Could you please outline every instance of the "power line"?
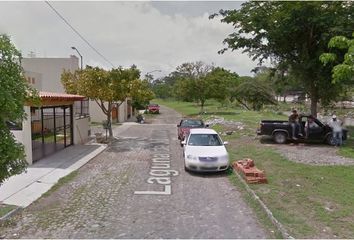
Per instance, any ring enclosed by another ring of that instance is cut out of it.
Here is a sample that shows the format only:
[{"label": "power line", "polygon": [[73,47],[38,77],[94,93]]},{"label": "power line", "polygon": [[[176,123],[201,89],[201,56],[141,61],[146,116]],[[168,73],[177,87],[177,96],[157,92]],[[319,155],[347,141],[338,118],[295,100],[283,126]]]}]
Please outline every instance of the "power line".
[{"label": "power line", "polygon": [[44,2],[62,19],[77,35],[92,49],[107,62],[114,68],[115,68],[114,64],[110,61],[102,54],[87,40],[67,21],[51,4],[47,1]]}]

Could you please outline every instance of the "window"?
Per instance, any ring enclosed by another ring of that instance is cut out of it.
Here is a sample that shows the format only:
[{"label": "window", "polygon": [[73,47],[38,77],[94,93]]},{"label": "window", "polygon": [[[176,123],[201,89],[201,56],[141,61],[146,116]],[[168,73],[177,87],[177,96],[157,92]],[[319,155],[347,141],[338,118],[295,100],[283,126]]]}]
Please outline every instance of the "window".
[{"label": "window", "polygon": [[188,145],[195,146],[221,146],[222,144],[220,138],[215,134],[192,134],[189,139],[188,141]]},{"label": "window", "polygon": [[89,99],[87,98],[81,101],[76,101],[74,104],[74,115],[77,117],[88,117],[89,115]]},{"label": "window", "polygon": [[20,121],[6,121],[6,123],[7,127],[11,130],[22,130],[22,122]]},{"label": "window", "polygon": [[199,127],[197,126],[203,127],[203,125],[204,125],[202,121],[198,120],[183,120],[181,124],[182,127]]}]

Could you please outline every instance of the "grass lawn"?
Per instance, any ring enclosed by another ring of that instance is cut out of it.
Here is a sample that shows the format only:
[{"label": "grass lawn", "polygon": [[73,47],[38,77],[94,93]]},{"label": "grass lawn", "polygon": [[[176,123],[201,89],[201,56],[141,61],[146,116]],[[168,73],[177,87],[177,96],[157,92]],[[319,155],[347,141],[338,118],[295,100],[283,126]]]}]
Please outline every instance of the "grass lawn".
[{"label": "grass lawn", "polygon": [[0,204],[0,218],[4,216],[11,211],[17,208],[17,206],[10,205],[4,204]]},{"label": "grass lawn", "polygon": [[[220,116],[226,119],[245,123],[246,127],[230,136],[223,136],[223,139],[230,142],[228,148],[232,160],[238,160],[244,158],[252,158],[258,168],[265,170],[269,184],[249,185],[265,203],[275,216],[284,226],[291,235],[296,238],[354,238],[354,166],[315,166],[302,164],[289,161],[276,152],[271,146],[261,144],[258,139],[254,139],[256,129],[261,119],[287,119],[287,116],[280,115],[275,111],[255,112],[238,109],[222,108],[217,102],[209,102],[206,107],[207,114],[200,115],[203,119],[207,119],[211,115]],[[169,101],[155,101],[158,103],[175,109],[186,116],[197,116],[200,108],[192,103]],[[354,158],[354,136],[349,135],[350,137],[344,146],[339,149],[339,154],[345,156]],[[245,199],[255,211],[262,223],[266,222],[259,208],[242,189],[234,178],[231,182],[243,191],[243,195]],[[268,230],[273,228],[269,224],[265,224]],[[216,126],[217,130],[221,130],[222,126]],[[354,128],[350,127],[349,132],[353,132]]]}]

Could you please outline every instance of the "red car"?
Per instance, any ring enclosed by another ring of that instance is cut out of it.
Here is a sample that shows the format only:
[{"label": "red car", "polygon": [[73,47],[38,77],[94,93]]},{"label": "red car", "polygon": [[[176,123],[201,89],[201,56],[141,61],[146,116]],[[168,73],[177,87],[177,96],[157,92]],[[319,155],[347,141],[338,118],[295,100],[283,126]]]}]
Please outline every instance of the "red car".
[{"label": "red car", "polygon": [[205,128],[209,126],[207,125],[205,125],[203,121],[198,119],[183,119],[179,122],[181,123],[177,125],[178,129],[177,128],[178,138],[179,140],[183,141],[185,138],[189,133],[191,128]]},{"label": "red car", "polygon": [[159,113],[160,107],[158,104],[149,104],[147,108],[148,112],[151,113]]}]

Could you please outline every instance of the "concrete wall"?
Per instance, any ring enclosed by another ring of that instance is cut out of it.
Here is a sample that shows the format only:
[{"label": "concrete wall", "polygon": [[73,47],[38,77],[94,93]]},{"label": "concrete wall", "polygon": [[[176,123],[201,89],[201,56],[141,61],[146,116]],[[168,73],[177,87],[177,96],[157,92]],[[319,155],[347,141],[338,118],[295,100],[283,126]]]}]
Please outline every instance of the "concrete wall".
[{"label": "concrete wall", "polygon": [[24,110],[27,116],[27,119],[23,120],[22,125],[22,130],[15,130],[11,131],[14,135],[16,140],[24,145],[24,148],[26,156],[26,162],[27,160],[28,164],[32,164],[32,145],[31,126],[31,118],[30,107],[26,106],[25,105]]},{"label": "concrete wall", "polygon": [[[89,110],[90,112],[90,117],[92,122],[96,122],[100,123],[105,120],[106,120],[106,116],[96,102],[92,100],[90,100]],[[118,122],[123,123],[121,122],[125,122],[128,118],[127,117],[127,111],[128,113],[127,106],[127,100],[125,100],[124,103],[121,104],[118,109]],[[106,108],[108,104],[106,102],[105,104]]]},{"label": "concrete wall", "polygon": [[40,73],[29,71],[25,71],[24,74],[27,81],[29,83],[33,86],[38,90],[42,89],[42,74]]},{"label": "concrete wall", "polygon": [[[102,111],[101,109],[95,101],[91,100],[89,102],[89,110],[91,122],[96,122],[100,123],[105,120],[106,120],[106,116]],[[107,104],[106,105],[107,107]]]},{"label": "concrete wall", "polygon": [[90,128],[89,124],[90,118],[88,117],[84,117],[86,118],[74,118],[74,127],[73,125],[74,131],[74,144],[82,144],[88,141]]},{"label": "concrete wall", "polygon": [[21,64],[27,74],[31,72],[34,73],[41,74],[41,84],[39,91],[45,91],[61,93],[65,92],[63,87],[61,83],[61,75],[64,70],[68,70],[73,72],[79,68],[79,59],[75,56],[71,54],[70,58],[35,58],[37,57],[29,58],[23,58]]}]

